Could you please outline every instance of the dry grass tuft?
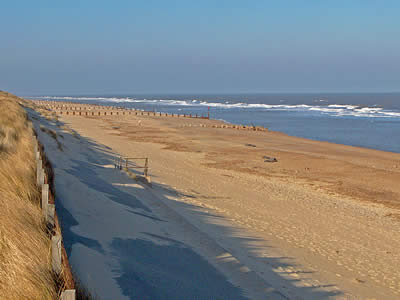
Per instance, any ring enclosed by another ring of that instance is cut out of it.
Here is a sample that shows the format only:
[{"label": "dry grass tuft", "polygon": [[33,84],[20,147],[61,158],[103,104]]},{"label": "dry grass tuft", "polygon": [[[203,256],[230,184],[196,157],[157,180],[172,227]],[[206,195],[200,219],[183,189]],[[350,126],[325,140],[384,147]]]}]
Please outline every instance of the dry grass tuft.
[{"label": "dry grass tuft", "polygon": [[24,111],[19,104],[22,100],[8,93],[0,92],[0,299],[56,299],[57,295],[55,283],[50,261],[50,245],[39,204],[40,199],[36,186],[35,162],[33,150],[32,129]]},{"label": "dry grass tuft", "polygon": [[147,177],[134,174],[129,168],[124,167],[123,170],[127,175],[136,181],[139,182],[146,184],[151,187],[153,187],[152,186],[149,175],[148,177]]},{"label": "dry grass tuft", "polygon": [[61,143],[58,139],[57,133],[53,130],[47,128],[43,126],[40,126],[41,131],[46,133],[53,138],[56,142],[59,150],[62,151],[63,151],[63,148]]},{"label": "dry grass tuft", "polygon": [[73,134],[71,135],[78,140],[80,140],[79,134],[77,132],[66,125],[61,125],[63,126],[58,126],[66,132],[71,133],[69,134]]}]

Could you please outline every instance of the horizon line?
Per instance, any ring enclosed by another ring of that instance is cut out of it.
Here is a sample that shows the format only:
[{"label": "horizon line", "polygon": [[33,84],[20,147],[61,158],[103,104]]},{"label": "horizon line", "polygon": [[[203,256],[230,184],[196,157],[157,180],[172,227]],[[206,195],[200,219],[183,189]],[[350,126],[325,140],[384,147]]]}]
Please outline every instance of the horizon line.
[{"label": "horizon line", "polygon": [[72,96],[97,96],[101,95],[104,96],[108,95],[117,96],[123,96],[136,94],[137,95],[164,95],[168,94],[177,95],[194,95],[192,94],[201,95],[241,95],[245,94],[247,95],[278,94],[393,94],[400,93],[400,90],[396,90],[392,91],[307,91],[255,91],[243,92],[245,91],[237,92],[232,91],[230,92],[214,92],[210,91],[204,92],[195,92],[197,91],[189,92],[158,92],[92,92],[81,92],[63,93],[59,92],[51,93],[52,92],[44,93],[25,93],[11,92],[23,97],[40,97],[51,96],[55,97]]}]

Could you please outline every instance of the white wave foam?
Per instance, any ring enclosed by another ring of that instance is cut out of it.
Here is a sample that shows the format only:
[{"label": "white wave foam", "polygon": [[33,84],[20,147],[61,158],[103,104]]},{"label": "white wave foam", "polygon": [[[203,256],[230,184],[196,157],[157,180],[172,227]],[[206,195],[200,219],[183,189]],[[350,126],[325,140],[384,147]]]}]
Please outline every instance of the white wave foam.
[{"label": "white wave foam", "polygon": [[357,108],[358,108],[358,106],[350,105],[345,105],[331,104],[333,105],[329,105],[327,106],[333,108],[337,108],[341,109],[342,108],[351,110]]},{"label": "white wave foam", "polygon": [[308,110],[313,111],[319,111],[327,113],[341,113],[345,111],[344,109],[327,108],[321,107],[313,107]]},{"label": "white wave foam", "polygon": [[379,114],[383,114],[387,116],[398,117],[400,118],[400,112],[378,112]]},{"label": "white wave foam", "polygon": [[129,97],[95,97],[45,96],[40,97],[27,97],[33,99],[65,100],[86,101],[95,101],[119,103],[144,103],[154,105],[193,106],[191,107],[204,106],[225,109],[255,109],[262,110],[285,111],[311,112],[324,114],[334,116],[373,117],[400,118],[400,112],[385,110],[379,107],[362,107],[355,105],[334,104],[326,105],[311,105],[301,104],[297,105],[279,104],[245,103],[241,102],[235,103],[231,103],[227,101],[223,103],[217,102],[209,102],[195,99],[191,100],[163,99],[137,99]]}]

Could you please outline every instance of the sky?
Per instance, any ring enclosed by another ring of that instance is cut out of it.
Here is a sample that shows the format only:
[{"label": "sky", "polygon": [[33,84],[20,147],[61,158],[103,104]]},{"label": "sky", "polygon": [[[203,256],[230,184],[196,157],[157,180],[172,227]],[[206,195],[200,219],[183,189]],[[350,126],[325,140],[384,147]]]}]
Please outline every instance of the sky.
[{"label": "sky", "polygon": [[0,89],[26,96],[31,95],[119,94],[134,93],[249,93],[272,92],[387,92],[400,91],[400,1],[354,0],[323,1],[319,0],[240,0],[194,0],[169,1],[163,0],[120,0],[38,1],[4,0],[1,5],[0,30]]}]

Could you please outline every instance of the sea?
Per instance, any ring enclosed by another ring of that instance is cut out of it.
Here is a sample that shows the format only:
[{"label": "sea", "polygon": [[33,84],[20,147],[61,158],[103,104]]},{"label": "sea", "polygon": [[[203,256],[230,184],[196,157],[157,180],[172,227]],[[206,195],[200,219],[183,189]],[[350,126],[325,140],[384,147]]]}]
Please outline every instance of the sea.
[{"label": "sea", "polygon": [[211,119],[217,119],[236,124],[263,126],[275,131],[279,131],[289,135],[322,141],[400,153],[400,93],[287,93],[276,93],[250,94],[148,94],[142,95],[138,94],[126,95],[117,94],[113,95],[55,96],[49,95],[30,97],[24,97],[39,100],[65,101],[105,105],[111,105],[148,111],[205,115],[209,114]]}]

